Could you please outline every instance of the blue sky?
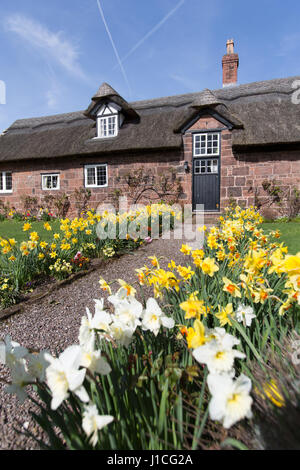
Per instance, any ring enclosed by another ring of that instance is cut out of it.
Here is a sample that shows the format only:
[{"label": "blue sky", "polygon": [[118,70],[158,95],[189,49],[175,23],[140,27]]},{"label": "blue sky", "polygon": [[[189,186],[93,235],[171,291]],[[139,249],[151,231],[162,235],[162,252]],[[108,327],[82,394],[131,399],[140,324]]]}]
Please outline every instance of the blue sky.
[{"label": "blue sky", "polygon": [[[6,104],[0,104],[0,130],[6,129],[15,119],[74,111],[86,109],[92,96],[103,81],[108,82],[128,101],[199,91],[204,88],[216,89],[222,87],[222,75],[221,62],[227,38],[234,38],[236,51],[240,55],[239,83],[244,83],[296,75],[300,75],[300,31],[299,27],[300,3],[293,0],[252,0],[248,2],[240,0],[99,0],[109,32],[106,28],[96,0],[19,0],[9,1],[1,0],[0,34],[1,54],[0,79],[6,83]],[[121,59],[121,67],[117,59],[116,54]]]}]

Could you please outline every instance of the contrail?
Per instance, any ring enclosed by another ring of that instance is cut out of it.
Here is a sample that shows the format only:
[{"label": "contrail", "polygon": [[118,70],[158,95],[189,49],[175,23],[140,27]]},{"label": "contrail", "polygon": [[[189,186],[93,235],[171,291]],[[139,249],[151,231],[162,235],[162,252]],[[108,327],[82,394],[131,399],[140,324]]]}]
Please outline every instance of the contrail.
[{"label": "contrail", "polygon": [[105,28],[109,38],[115,54],[124,78],[127,84],[129,92],[130,98],[132,94],[131,89],[128,78],[119,55],[116,47],[109,29],[107,24],[105,18],[102,7],[101,8],[100,0],[97,0],[97,2],[98,8],[104,24]]},{"label": "contrail", "polygon": [[164,23],[185,3],[185,0],[180,0],[180,1],[163,19],[155,26],[134,46],[130,50],[121,60],[121,64],[119,60],[118,59],[118,64],[115,65],[113,69],[114,69],[119,65],[121,68],[121,65],[131,54],[135,51],[151,36],[160,28],[161,28]]}]

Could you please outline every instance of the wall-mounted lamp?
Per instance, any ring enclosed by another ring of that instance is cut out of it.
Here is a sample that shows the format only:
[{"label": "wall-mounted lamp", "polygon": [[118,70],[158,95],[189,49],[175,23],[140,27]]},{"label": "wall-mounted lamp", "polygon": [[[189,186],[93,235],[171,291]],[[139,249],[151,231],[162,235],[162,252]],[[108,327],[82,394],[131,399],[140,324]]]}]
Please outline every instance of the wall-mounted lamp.
[{"label": "wall-mounted lamp", "polygon": [[184,168],[185,172],[188,172],[189,170],[189,165],[188,161],[185,161],[184,164]]}]

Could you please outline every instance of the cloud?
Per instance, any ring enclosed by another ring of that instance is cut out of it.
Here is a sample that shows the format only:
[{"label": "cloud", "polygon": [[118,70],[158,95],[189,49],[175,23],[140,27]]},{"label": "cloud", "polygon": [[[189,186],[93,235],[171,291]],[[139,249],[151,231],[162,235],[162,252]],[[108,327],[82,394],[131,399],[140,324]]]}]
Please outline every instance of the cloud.
[{"label": "cloud", "polygon": [[60,90],[56,87],[52,86],[48,91],[47,89],[46,96],[47,104],[48,108],[53,109],[55,109],[59,103],[60,99]]},{"label": "cloud", "polygon": [[65,37],[63,32],[52,32],[45,26],[33,19],[19,14],[15,14],[5,18],[4,22],[4,26],[7,31],[14,33],[33,47],[39,50],[46,55],[47,59],[51,58],[70,73],[82,79],[87,79],[78,61],[79,55],[78,49]]}]

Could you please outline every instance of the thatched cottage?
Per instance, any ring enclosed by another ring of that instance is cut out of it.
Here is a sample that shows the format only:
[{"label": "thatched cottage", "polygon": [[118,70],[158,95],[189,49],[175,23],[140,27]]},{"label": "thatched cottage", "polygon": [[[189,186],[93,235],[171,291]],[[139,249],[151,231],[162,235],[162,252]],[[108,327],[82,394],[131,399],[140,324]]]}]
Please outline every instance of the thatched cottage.
[{"label": "thatched cottage", "polygon": [[51,116],[17,120],[0,136],[0,187],[1,199],[20,209],[22,193],[41,199],[45,194],[55,194],[59,191],[70,195],[78,187],[90,188],[91,194],[90,206],[109,200],[113,191],[123,189],[126,196],[126,186],[122,178],[142,166],[144,174],[163,175],[171,169],[181,183],[180,202],[193,204],[194,209],[202,203],[206,212],[219,212],[232,199],[247,205],[254,203],[264,181],[271,178],[277,181],[284,187],[300,187],[300,107],[297,90],[300,86],[300,77],[295,77],[237,85],[238,56],[233,49],[233,41],[227,41],[227,53],[223,58],[223,88],[216,90],[206,90],[199,92],[127,103],[109,84],[102,84],[86,110]]}]

